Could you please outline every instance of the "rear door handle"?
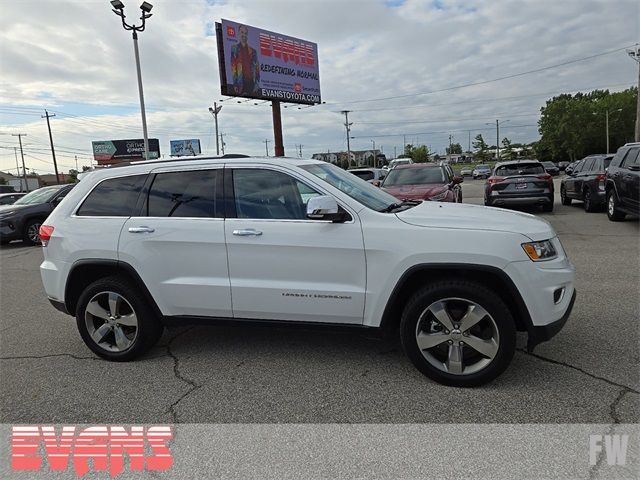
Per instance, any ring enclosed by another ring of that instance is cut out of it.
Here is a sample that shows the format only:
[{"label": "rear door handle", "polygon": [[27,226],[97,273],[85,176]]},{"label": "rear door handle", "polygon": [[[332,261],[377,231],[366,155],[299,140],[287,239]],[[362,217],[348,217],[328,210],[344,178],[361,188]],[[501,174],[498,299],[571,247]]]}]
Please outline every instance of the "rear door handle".
[{"label": "rear door handle", "polygon": [[254,229],[241,229],[237,230],[233,230],[233,235],[240,236],[258,236],[262,235],[262,232]]},{"label": "rear door handle", "polygon": [[131,233],[151,233],[155,231],[154,228],[153,228],[146,226],[141,226],[139,227],[129,227],[128,230]]}]

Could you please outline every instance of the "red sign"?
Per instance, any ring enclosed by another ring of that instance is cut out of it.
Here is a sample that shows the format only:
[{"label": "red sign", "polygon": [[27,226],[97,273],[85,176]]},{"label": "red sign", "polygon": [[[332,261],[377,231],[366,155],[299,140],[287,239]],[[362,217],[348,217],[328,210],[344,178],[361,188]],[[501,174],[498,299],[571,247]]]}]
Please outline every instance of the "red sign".
[{"label": "red sign", "polygon": [[[12,426],[11,454],[12,470],[17,471],[37,471],[42,469],[45,460],[50,471],[67,471],[72,459],[74,470],[79,478],[90,472],[90,458],[94,471],[109,471],[111,477],[115,477],[124,471],[124,456],[129,456],[129,466],[131,471],[167,471],[173,466],[173,458],[166,443],[173,438],[172,426],[133,426],[128,428],[123,426],[91,426],[78,431],[76,426],[65,426],[60,429],[50,426],[27,425],[29,426]],[[145,455],[146,448],[153,453]],[[43,445],[44,455],[40,454]]]}]

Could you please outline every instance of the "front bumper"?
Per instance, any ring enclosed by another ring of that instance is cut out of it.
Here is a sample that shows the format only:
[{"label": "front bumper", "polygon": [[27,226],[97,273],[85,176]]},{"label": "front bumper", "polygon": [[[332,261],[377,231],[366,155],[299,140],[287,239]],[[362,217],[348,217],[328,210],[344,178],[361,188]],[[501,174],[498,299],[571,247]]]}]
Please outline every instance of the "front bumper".
[{"label": "front bumper", "polygon": [[20,230],[15,222],[11,220],[0,220],[0,239],[8,241],[13,240],[21,239]]},{"label": "front bumper", "polygon": [[570,315],[576,298],[576,290],[574,290],[572,297],[566,310],[562,317],[558,320],[549,324],[540,326],[530,326],[528,333],[527,352],[531,354],[536,346],[541,343],[549,340],[555,336],[565,325]]}]

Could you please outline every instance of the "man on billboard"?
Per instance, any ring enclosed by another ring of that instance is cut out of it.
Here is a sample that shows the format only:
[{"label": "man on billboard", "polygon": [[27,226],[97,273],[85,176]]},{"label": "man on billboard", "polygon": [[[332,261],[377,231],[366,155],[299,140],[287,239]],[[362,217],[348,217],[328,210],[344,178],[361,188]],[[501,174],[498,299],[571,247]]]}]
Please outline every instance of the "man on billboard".
[{"label": "man on billboard", "polygon": [[254,95],[258,93],[260,88],[260,67],[256,50],[248,45],[248,27],[245,25],[239,25],[239,31],[240,43],[236,44],[231,47],[231,66],[234,89],[236,95]]}]

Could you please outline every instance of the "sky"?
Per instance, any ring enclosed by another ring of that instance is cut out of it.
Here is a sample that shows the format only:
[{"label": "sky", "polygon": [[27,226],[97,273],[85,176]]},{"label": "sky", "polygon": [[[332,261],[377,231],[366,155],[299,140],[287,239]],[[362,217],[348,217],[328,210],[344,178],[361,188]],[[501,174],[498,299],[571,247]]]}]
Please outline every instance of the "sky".
[{"label": "sky", "polygon": [[[442,154],[451,137],[465,148],[479,132],[491,146],[496,141],[495,119],[500,121],[500,140],[506,136],[513,142],[537,141],[540,108],[554,95],[597,89],[624,90],[638,82],[638,64],[624,51],[640,42],[640,3],[636,0],[288,0],[152,0],[153,14],[139,38],[139,44],[149,138],[159,138],[162,155],[169,155],[169,140],[200,138],[203,153],[215,154],[214,121],[207,108],[215,102],[223,106],[218,119],[228,153],[265,155],[265,143],[273,156],[273,130],[270,104],[221,96],[214,23],[224,18],[318,43],[322,105],[307,107],[283,103],[282,115],[285,154],[306,157],[318,152],[347,151],[343,110],[351,110],[351,150],[379,148],[390,158],[401,153],[404,142],[426,146]],[[0,170],[15,172],[19,132],[22,136],[26,167],[40,174],[54,172],[44,109],[54,116],[50,122],[60,172],[85,165],[92,163],[91,141],[143,138],[131,33],[124,31],[108,0],[0,0]],[[127,20],[134,21],[141,15],[138,2],[123,0]]]}]

